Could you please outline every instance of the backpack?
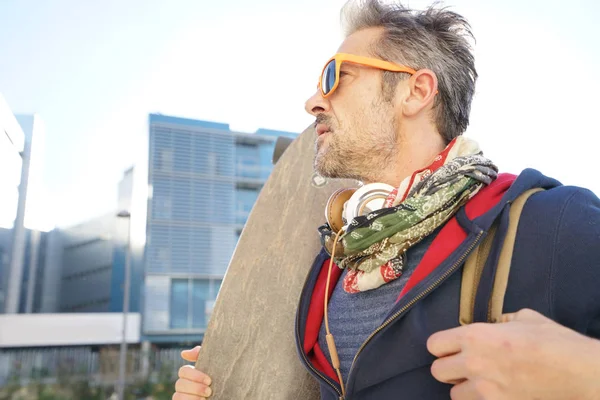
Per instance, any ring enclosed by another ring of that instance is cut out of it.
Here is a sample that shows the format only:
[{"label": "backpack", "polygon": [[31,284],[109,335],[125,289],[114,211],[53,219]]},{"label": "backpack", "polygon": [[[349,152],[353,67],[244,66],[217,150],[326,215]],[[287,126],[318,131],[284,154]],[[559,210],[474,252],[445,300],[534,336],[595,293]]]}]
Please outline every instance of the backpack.
[{"label": "backpack", "polygon": [[[542,190],[541,188],[533,188],[519,195],[510,206],[508,226],[503,243],[498,256],[498,261],[494,270],[493,259],[490,253],[499,222],[497,221],[493,224],[482,242],[474,249],[465,262],[462,273],[460,300],[459,321],[461,325],[470,324],[474,322],[482,322],[497,323],[501,321],[505,294],[507,286],[516,234],[521,213],[526,202],[531,195]],[[491,286],[482,290],[481,284]],[[486,277],[482,284],[482,277],[485,273]],[[484,313],[486,321],[482,321]]]}]

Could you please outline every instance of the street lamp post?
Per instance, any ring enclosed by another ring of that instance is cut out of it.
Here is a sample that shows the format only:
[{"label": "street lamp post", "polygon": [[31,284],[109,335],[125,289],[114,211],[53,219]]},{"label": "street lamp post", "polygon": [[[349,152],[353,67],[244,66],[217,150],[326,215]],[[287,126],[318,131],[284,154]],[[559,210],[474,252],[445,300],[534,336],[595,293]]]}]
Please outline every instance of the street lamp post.
[{"label": "street lamp post", "polygon": [[117,214],[118,218],[128,218],[128,228],[126,254],[125,258],[124,279],[123,311],[122,330],[119,358],[118,398],[120,400],[124,400],[124,395],[126,383],[126,371],[127,349],[127,340],[126,336],[127,324],[127,318],[129,310],[130,287],[131,261],[131,215],[129,211],[122,211]]}]

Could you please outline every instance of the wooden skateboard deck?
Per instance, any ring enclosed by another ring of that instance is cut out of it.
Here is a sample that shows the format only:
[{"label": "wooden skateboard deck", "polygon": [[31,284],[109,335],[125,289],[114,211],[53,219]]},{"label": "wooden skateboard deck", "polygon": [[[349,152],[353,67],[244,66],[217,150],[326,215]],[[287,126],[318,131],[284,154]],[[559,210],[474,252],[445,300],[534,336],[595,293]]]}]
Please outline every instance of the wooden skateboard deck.
[{"label": "wooden skateboard deck", "polygon": [[320,249],[320,243],[317,228],[324,223],[324,210],[329,197],[337,188],[355,186],[357,182],[346,180],[327,181],[314,175],[313,166],[315,135],[314,127],[310,127],[291,143],[276,163],[251,212],[231,260],[218,296],[201,348],[196,368],[211,376],[213,393],[211,400],[251,399],[256,400],[319,399],[318,385],[301,364],[295,346],[295,316],[300,294],[309,270]]}]

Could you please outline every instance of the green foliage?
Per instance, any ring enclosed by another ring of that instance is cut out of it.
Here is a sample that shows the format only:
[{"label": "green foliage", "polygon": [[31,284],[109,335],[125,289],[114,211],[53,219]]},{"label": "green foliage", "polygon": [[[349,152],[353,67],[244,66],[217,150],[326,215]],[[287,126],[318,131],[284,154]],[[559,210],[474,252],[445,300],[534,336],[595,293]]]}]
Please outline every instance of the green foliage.
[{"label": "green foliage", "polygon": [[[36,376],[26,384],[21,385],[17,377],[11,377],[10,381],[0,389],[0,400],[109,400],[114,390],[114,385],[95,384],[87,380],[71,376],[67,377],[62,376],[53,383]],[[175,371],[164,366],[154,379],[146,379],[138,380],[129,384],[126,389],[125,400],[171,400],[173,395],[176,376]]]},{"label": "green foliage", "polygon": [[[112,400],[116,399],[115,388],[115,382],[118,372],[118,358],[109,354],[104,357],[103,362],[92,368],[96,372],[91,373],[89,365],[72,359],[63,359],[51,369],[47,366],[26,370],[20,361],[14,361],[10,368],[11,374],[8,378],[0,387],[0,400]],[[125,400],[172,400],[178,368],[183,363],[171,360],[173,350],[167,350],[166,356],[158,357],[156,353],[150,352],[148,362],[148,376],[142,376],[136,368],[140,368],[138,364],[131,362],[128,371],[128,381],[125,392]]]}]

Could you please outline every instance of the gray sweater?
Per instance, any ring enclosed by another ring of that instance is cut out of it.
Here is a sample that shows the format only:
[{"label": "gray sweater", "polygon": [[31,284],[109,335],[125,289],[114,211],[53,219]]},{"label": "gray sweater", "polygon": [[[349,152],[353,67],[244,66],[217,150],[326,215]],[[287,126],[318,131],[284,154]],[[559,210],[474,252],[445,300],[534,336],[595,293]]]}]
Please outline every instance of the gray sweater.
[{"label": "gray sweater", "polygon": [[[435,237],[436,232],[409,249],[406,254],[407,258],[403,273],[400,278],[383,285],[377,289],[351,294],[345,292],[342,283],[348,270],[344,270],[333,292],[328,306],[329,312],[329,327],[334,337],[341,364],[340,368],[344,381],[346,381],[353,360],[360,346],[375,329],[381,325],[397,299],[404,286],[423,257],[427,249]],[[325,338],[326,334],[324,320],[319,333],[318,342],[327,359],[331,361]]]}]

